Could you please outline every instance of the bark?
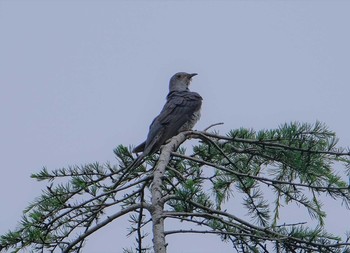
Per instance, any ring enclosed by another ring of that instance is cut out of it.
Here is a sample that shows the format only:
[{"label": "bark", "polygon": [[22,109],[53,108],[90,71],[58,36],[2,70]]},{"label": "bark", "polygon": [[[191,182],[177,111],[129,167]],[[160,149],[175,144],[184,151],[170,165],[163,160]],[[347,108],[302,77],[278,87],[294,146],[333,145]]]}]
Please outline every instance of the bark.
[{"label": "bark", "polygon": [[177,149],[180,144],[185,141],[186,137],[185,133],[181,133],[171,139],[169,143],[163,146],[159,159],[154,169],[152,187],[151,186],[152,202],[152,209],[151,216],[152,214],[153,245],[155,253],[166,253],[166,245],[164,229],[164,201],[162,191],[163,178],[167,165],[171,158],[171,152]]}]

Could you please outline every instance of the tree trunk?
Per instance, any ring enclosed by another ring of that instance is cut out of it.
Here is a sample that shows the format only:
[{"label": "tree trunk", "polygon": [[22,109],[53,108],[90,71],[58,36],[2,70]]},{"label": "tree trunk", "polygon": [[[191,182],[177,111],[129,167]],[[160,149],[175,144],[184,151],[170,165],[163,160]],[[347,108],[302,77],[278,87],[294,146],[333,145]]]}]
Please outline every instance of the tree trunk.
[{"label": "tree trunk", "polygon": [[152,217],[153,241],[154,253],[166,253],[166,246],[164,230],[164,219],[163,215],[164,211],[164,201],[161,188],[163,183],[163,177],[167,166],[170,160],[172,151],[178,148],[178,147],[186,138],[184,133],[180,133],[180,134],[172,138],[170,142],[163,147],[158,161],[154,169],[153,176],[153,180],[151,189],[152,199],[152,211],[151,213]]}]

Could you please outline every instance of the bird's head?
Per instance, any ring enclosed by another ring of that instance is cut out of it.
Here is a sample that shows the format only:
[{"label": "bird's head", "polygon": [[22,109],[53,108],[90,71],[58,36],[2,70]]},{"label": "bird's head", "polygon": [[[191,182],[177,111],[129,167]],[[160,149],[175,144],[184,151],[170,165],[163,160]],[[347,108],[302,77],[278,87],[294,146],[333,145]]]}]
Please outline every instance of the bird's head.
[{"label": "bird's head", "polygon": [[169,85],[169,92],[176,91],[184,91],[189,90],[189,85],[193,76],[197,75],[197,73],[193,73],[191,74],[183,72],[179,72],[177,73],[171,77]]}]

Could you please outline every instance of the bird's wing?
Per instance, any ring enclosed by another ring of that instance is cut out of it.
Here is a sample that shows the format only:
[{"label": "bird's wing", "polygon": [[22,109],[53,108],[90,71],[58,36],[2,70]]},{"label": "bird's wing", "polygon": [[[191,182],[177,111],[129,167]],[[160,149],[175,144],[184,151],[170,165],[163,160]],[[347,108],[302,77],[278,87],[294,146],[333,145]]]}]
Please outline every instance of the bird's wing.
[{"label": "bird's wing", "polygon": [[191,119],[192,114],[199,110],[201,106],[202,100],[201,96],[194,92],[189,92],[174,92],[169,95],[166,103],[163,108],[161,112],[153,121],[150,127],[149,133],[146,142],[146,148],[153,150],[149,152],[152,152],[156,150],[167,140],[176,135],[181,127],[187,122]]},{"label": "bird's wing", "polygon": [[160,114],[156,119],[160,124],[164,125],[171,124],[175,126],[179,126],[179,129],[184,123],[188,121],[192,114],[198,110],[199,110],[202,102],[202,98],[196,93],[192,92],[177,92],[170,95],[163,109]]}]

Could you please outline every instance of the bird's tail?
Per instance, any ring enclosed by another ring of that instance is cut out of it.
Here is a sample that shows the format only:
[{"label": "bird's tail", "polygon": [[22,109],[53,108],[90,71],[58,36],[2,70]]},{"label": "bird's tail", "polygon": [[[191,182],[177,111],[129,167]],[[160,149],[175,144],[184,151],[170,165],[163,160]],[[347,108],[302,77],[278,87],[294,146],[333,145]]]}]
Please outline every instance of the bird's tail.
[{"label": "bird's tail", "polygon": [[143,154],[142,154],[138,156],[128,168],[128,170],[131,170],[136,168],[140,165],[141,165],[144,159],[145,155]]},{"label": "bird's tail", "polygon": [[146,144],[145,140],[144,142],[137,146],[131,151],[134,153],[139,153],[144,151]]}]

